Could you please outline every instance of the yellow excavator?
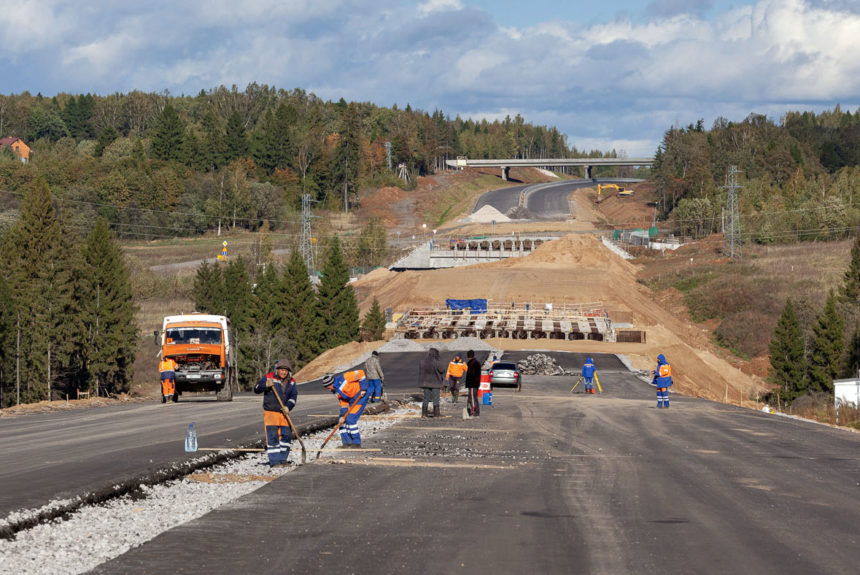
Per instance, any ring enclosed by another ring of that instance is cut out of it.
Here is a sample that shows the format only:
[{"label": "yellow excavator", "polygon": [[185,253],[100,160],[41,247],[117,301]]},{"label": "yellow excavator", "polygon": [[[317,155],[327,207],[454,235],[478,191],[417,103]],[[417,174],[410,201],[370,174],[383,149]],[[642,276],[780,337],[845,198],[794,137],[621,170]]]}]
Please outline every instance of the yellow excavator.
[{"label": "yellow excavator", "polygon": [[614,191],[619,197],[627,197],[633,195],[633,190],[626,189],[623,187],[616,184],[608,183],[610,184],[598,184],[597,186],[598,198],[605,192],[610,192]]}]

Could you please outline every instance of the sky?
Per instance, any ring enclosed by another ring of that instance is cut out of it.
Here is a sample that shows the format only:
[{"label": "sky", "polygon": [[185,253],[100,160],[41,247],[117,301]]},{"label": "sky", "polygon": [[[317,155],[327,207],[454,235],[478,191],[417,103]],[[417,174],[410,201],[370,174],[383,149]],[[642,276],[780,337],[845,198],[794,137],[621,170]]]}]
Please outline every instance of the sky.
[{"label": "sky", "polygon": [[190,95],[222,85],[242,89],[254,82],[286,89],[301,88],[325,100],[357,101],[446,113],[452,117],[495,120],[519,114],[529,123],[557,127],[578,150],[613,150],[627,157],[653,156],[667,129],[703,121],[708,129],[718,117],[740,122],[753,112],[778,121],[790,110],[824,111],[839,106],[854,113],[860,105],[860,0],[618,0],[603,2],[564,0],[154,0],[139,2],[47,0],[18,0],[13,8],[0,10],[0,94],[125,93],[135,90]]}]

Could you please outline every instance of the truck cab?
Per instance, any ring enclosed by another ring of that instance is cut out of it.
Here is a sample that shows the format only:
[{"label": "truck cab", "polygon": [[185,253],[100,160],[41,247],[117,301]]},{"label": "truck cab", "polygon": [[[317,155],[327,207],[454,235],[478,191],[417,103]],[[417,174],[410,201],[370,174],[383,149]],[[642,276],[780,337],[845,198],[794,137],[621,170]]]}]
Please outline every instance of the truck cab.
[{"label": "truck cab", "polygon": [[235,347],[229,319],[223,316],[198,313],[164,317],[161,338],[161,354],[163,358],[173,359],[177,366],[175,373],[176,393],[214,391],[218,401],[232,401],[232,392],[237,386]]}]

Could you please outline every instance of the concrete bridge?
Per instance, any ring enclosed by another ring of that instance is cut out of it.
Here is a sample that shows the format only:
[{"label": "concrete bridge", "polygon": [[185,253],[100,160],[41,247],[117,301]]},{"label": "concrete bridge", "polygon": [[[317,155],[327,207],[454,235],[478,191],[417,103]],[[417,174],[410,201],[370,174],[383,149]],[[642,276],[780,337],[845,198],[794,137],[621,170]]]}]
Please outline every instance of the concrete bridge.
[{"label": "concrete bridge", "polygon": [[472,238],[441,238],[423,243],[408,254],[390,266],[390,270],[399,271],[410,269],[437,269],[470,265],[515,257],[524,257],[545,242],[557,239],[563,235],[559,233],[549,234],[521,234],[485,236]]},{"label": "concrete bridge", "polygon": [[470,159],[463,157],[459,157],[455,160],[447,160],[447,165],[452,168],[479,167],[497,167],[501,169],[502,179],[508,181],[510,167],[532,167],[547,168],[567,166],[584,167],[587,179],[592,179],[592,169],[596,166],[652,166],[654,158],[604,158],[536,159]]}]

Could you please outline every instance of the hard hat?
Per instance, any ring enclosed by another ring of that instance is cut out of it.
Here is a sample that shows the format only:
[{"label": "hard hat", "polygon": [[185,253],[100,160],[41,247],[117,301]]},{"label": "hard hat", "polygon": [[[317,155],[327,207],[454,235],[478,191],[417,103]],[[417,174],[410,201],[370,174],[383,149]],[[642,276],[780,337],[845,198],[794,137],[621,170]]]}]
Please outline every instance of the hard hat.
[{"label": "hard hat", "polygon": [[322,382],[324,386],[326,386],[333,385],[334,381],[334,376],[331,374],[325,374],[322,378]]}]

